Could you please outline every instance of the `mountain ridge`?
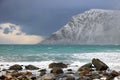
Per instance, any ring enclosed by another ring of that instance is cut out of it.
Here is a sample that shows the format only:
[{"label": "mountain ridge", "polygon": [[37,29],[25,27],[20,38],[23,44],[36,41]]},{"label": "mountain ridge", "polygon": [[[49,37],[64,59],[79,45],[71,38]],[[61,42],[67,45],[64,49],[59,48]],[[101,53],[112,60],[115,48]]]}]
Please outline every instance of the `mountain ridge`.
[{"label": "mountain ridge", "polygon": [[116,10],[108,10],[96,9],[92,9],[88,11],[86,11],[83,13],[73,16],[69,22],[63,27],[57,31],[55,32],[49,37],[41,42],[41,44],[101,44],[99,45],[104,44],[120,44],[120,11]]}]

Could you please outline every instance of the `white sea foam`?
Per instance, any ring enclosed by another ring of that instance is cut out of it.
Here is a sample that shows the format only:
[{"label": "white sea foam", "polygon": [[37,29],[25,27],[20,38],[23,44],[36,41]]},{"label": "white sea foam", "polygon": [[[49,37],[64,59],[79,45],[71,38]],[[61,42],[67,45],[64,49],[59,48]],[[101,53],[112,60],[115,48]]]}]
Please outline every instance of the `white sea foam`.
[{"label": "white sea foam", "polygon": [[107,52],[109,53],[105,52],[98,52],[96,53],[87,53],[77,54],[73,54],[72,56],[73,58],[84,59],[90,60],[94,58],[98,58],[104,61],[105,62],[111,63],[110,62],[114,63],[118,62],[116,63],[120,62],[120,53],[118,52]]},{"label": "white sea foam", "polygon": [[77,54],[73,54],[72,57],[74,58],[87,60],[83,63],[90,62],[92,62],[90,61],[94,58],[97,58],[101,60],[108,65],[111,69],[115,69],[120,70],[120,53],[118,52],[107,52],[109,53],[105,52],[102,52],[98,53],[89,53]]},{"label": "white sea foam", "polygon": [[[53,54],[55,55],[52,54],[53,57],[51,59],[52,60],[45,61],[31,62],[6,62],[2,61],[1,60],[0,65],[4,65],[3,67],[1,66],[1,69],[6,68],[7,68],[12,65],[14,64],[27,65],[31,64],[37,66],[42,69],[46,68],[47,69],[48,69],[48,65],[53,62],[55,61],[57,62],[62,62],[66,63],[66,62],[68,63],[69,61],[70,66],[69,64],[69,68],[72,68],[74,70],[83,65],[86,63],[87,63],[91,62],[93,58],[97,58],[101,60],[105,63],[110,67],[110,69],[120,70],[120,53],[118,52],[98,52],[96,53],[80,53],[66,54],[68,55],[62,54],[55,54],[57,55]],[[59,58],[60,56],[61,60],[56,61],[58,59],[52,59],[54,57],[58,57]],[[61,57],[63,57],[64,60],[63,61]],[[47,56],[46,57],[47,59]],[[65,58],[67,59],[64,59]]]}]

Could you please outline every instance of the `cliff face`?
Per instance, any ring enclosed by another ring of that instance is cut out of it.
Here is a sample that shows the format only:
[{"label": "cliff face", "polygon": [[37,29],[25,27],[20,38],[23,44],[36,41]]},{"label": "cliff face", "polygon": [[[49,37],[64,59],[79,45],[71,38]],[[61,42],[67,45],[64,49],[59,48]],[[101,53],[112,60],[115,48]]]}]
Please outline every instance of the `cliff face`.
[{"label": "cliff face", "polygon": [[120,44],[120,11],[105,10],[97,9],[92,9],[90,10],[85,12],[81,14],[76,15],[72,17],[71,21],[70,21],[63,27],[59,30],[55,32],[49,37],[43,41],[42,40],[42,44],[102,44],[100,45],[105,44]]}]

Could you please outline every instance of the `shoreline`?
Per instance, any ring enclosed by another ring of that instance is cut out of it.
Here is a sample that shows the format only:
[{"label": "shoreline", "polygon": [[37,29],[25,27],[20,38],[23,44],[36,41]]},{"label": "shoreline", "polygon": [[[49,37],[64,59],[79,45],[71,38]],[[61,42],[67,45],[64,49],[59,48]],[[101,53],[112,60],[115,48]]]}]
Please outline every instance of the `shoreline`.
[{"label": "shoreline", "polygon": [[[36,76],[36,79],[33,80],[44,80],[46,79],[41,79],[43,75],[42,76],[40,76],[41,72],[40,71],[44,70],[42,71],[46,70],[45,74],[44,75],[47,75],[48,78],[50,75],[54,75],[51,73],[51,70],[54,68],[49,68],[50,64],[53,63],[58,63],[60,62],[48,61],[42,61],[40,62],[0,62],[0,71],[1,69],[0,73],[0,77],[7,74],[4,70],[5,70],[11,73],[12,74],[14,74],[14,71],[15,71],[16,74],[16,70],[9,70],[10,67],[17,64],[18,66],[19,64],[22,68],[22,70],[17,70],[17,75],[18,73],[21,74],[26,74],[27,76],[26,72],[30,72],[32,75],[33,77],[33,75]],[[80,78],[80,74],[78,77],[78,71],[80,68],[81,67],[86,64],[89,63],[89,62],[85,63],[87,62],[73,62],[75,63],[66,64],[68,66],[65,68],[60,68],[60,70],[64,71],[62,72],[66,74],[63,75],[69,75],[67,74],[68,72],[70,76],[71,74],[73,78],[74,76],[75,80],[81,80],[83,79],[78,79],[76,78]],[[112,75],[112,71],[115,71],[115,73],[119,74],[118,77],[120,74],[120,68],[119,63],[116,63],[116,66],[115,63],[107,63],[108,67],[109,65],[109,70],[106,69],[105,72],[109,72],[106,74],[111,73]],[[26,67],[27,66],[29,65],[34,65],[32,66],[36,67],[40,69],[32,70],[27,70]],[[92,71],[96,73],[97,73],[102,71]],[[98,79],[101,80],[108,80],[106,79]],[[118,76],[113,77],[115,78]],[[87,68],[88,70],[90,69],[88,68]],[[90,71],[89,71],[90,73],[92,72]],[[56,80],[57,80],[59,79],[54,79]],[[61,65],[57,66],[58,67]],[[71,72],[68,71],[70,70]],[[53,80],[53,79],[49,79],[52,80]],[[115,79],[118,80],[120,79]],[[89,61],[91,62],[93,61]],[[62,63],[64,64],[66,63]],[[76,75],[77,73],[77,77]],[[105,77],[104,75],[103,77]]]},{"label": "shoreline", "polygon": [[[5,67],[9,67],[15,64],[24,65],[24,66],[29,65],[33,65],[38,67],[42,69],[47,68],[47,70],[50,63],[55,63],[53,62],[58,63],[60,62],[56,61],[39,61],[29,62],[25,61],[27,62],[0,62],[0,67],[7,68]],[[79,67],[87,63],[91,63],[89,62],[91,61],[87,62],[75,61],[77,62],[67,63],[64,62],[62,63],[69,64],[69,68],[70,67],[78,66]],[[112,63],[108,63],[107,61],[107,65],[111,68],[109,69],[118,70],[120,71],[120,63],[119,62],[117,63],[113,62],[115,63],[110,62]],[[2,65],[2,66],[1,67],[1,65]]]}]

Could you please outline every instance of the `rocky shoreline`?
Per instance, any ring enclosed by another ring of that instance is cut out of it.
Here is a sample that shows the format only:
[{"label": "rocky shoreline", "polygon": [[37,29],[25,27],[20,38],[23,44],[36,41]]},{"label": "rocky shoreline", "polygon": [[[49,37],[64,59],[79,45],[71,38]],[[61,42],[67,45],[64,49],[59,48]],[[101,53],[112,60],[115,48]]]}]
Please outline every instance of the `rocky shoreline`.
[{"label": "rocky shoreline", "polygon": [[[54,62],[49,64],[48,67],[48,69],[42,69],[37,66],[33,65],[23,65],[15,64],[11,66],[7,65],[9,66],[8,69],[4,68],[1,69],[0,74],[1,74],[0,76],[0,80],[120,80],[120,73],[119,71],[111,70],[108,65],[101,61],[102,60],[97,59],[93,58],[95,59],[92,59],[91,63],[87,63],[82,66],[78,67],[80,66],[77,66],[77,65],[73,67],[77,69],[78,70],[74,70],[70,68],[69,64],[61,63],[63,62],[59,63],[54,63]],[[0,67],[5,66],[1,64]]]}]

